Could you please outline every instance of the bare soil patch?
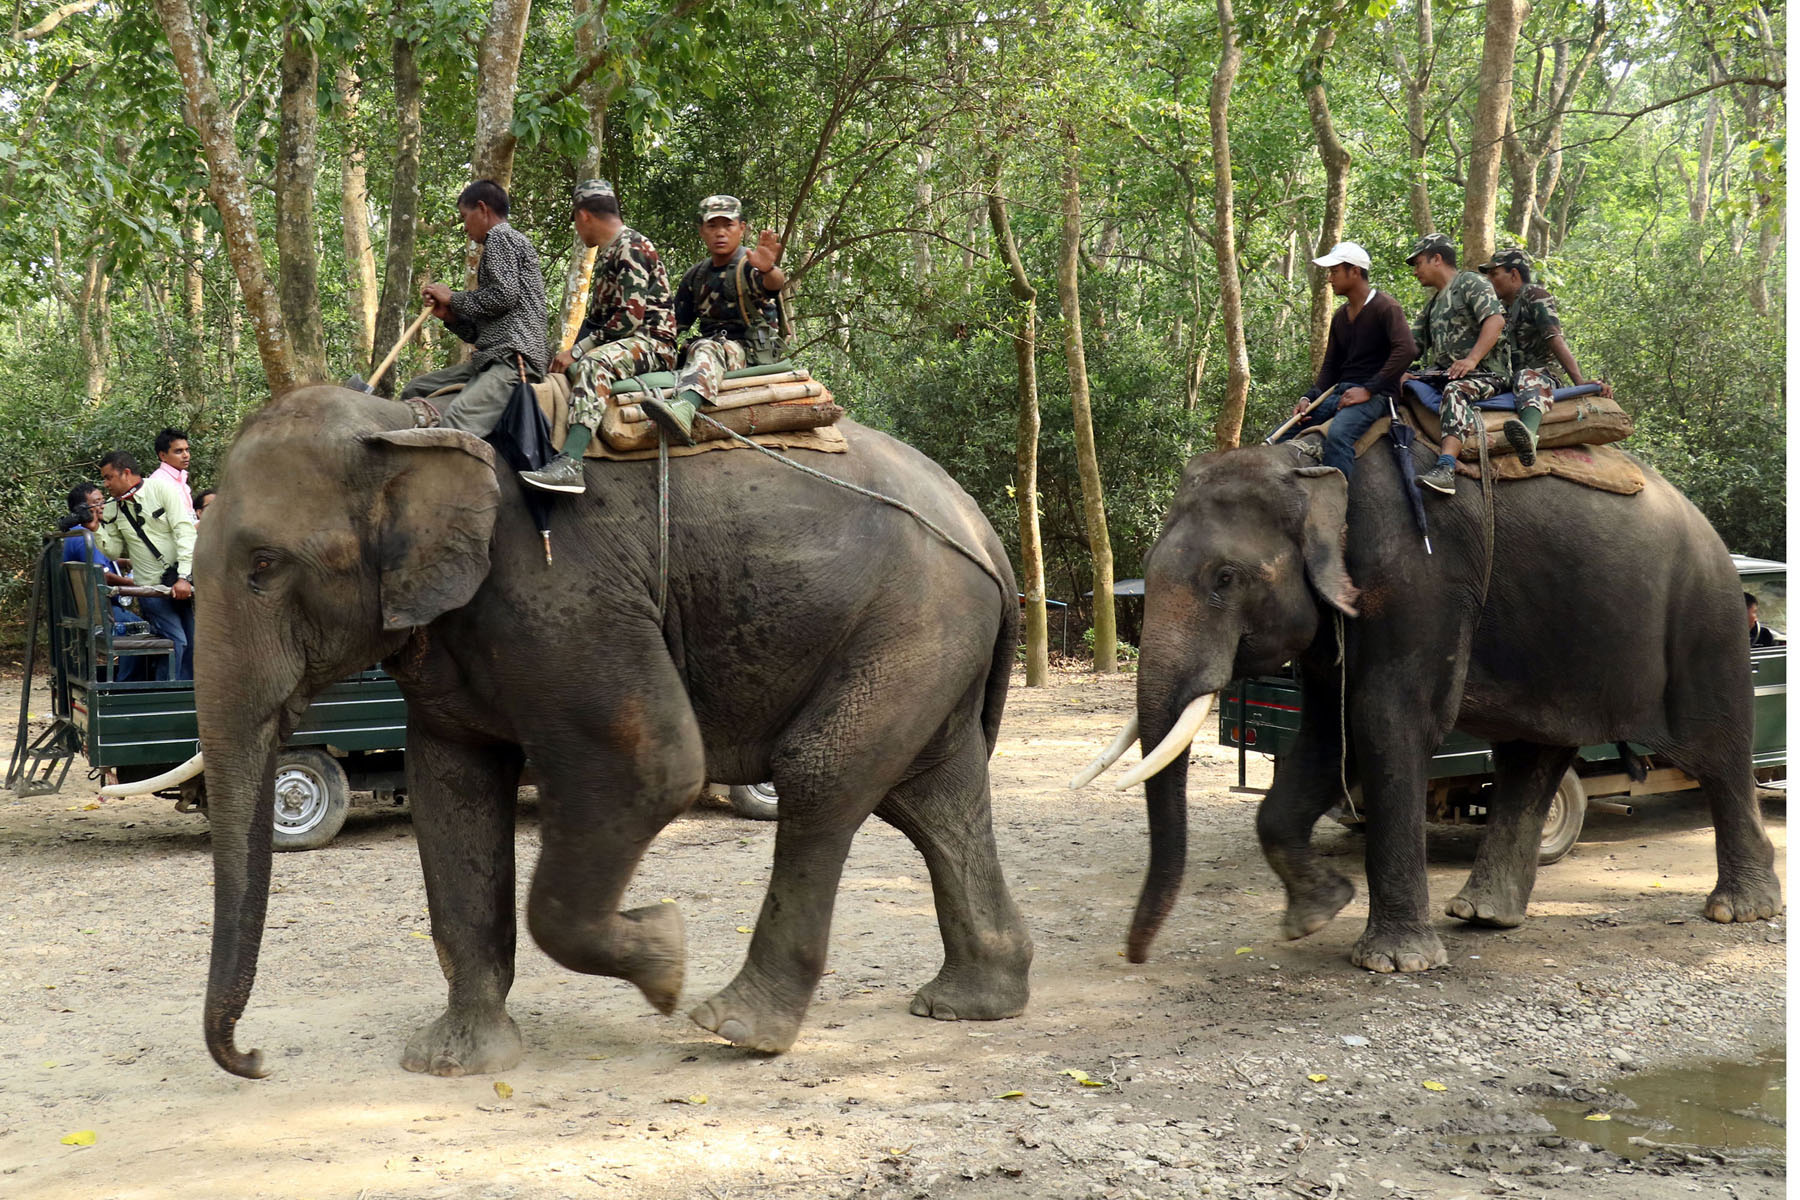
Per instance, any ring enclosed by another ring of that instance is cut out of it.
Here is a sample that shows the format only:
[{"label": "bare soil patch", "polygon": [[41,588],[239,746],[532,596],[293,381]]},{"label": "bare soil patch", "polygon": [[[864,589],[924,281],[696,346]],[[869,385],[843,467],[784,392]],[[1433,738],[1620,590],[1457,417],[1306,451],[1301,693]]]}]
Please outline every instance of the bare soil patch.
[{"label": "bare soil patch", "polygon": [[[425,1079],[396,1065],[407,1033],[440,1012],[444,995],[406,814],[359,808],[332,848],[278,857],[259,979],[238,1043],[263,1049],[276,1073],[261,1082],[228,1077],[207,1056],[199,1033],[212,903],[206,823],[152,797],[100,805],[78,769],[60,795],[23,800],[0,793],[0,995],[0,1193],[10,1197],[333,1198],[367,1200],[812,1196],[941,1197],[1594,1197],[1781,1196],[1782,1161],[1649,1147],[1635,1162],[1557,1132],[1534,1110],[1548,1092],[1605,1112],[1634,1073],[1709,1058],[1743,1061],[1783,1043],[1785,922],[1719,928],[1699,915],[1716,873],[1705,803],[1694,793],[1650,798],[1634,818],[1594,814],[1574,854],[1540,874],[1528,924],[1514,931],[1474,930],[1440,917],[1453,967],[1418,977],[1373,977],[1346,959],[1366,916],[1359,836],[1327,823],[1318,836],[1360,892],[1336,922],[1305,942],[1280,941],[1281,887],[1262,861],[1230,752],[1196,747],[1187,889],[1145,966],[1121,955],[1147,848],[1141,794],[1065,785],[1131,712],[1133,680],[1063,673],[1045,690],[1014,686],[994,768],[995,827],[1011,885],[1036,940],[1032,1006],[1020,1020],[944,1024],[908,1016],[906,1003],[941,960],[929,882],[910,844],[876,820],[856,840],[838,900],[829,973],[794,1052],[773,1058],[738,1053],[684,1019],[657,1017],[628,984],[566,973],[522,937],[511,1007],[527,1042],[526,1060],[499,1078]],[[676,900],[688,918],[688,1005],[724,985],[738,968],[767,874],[775,828],[707,802],[672,824],[647,858],[627,904]],[[1433,827],[1432,896],[1441,906],[1466,876],[1477,833]],[[538,828],[528,804],[517,835],[522,888],[537,851]],[[1785,856],[1784,802],[1764,793],[1770,833]],[[18,698],[16,674],[0,688],[8,744]]]}]

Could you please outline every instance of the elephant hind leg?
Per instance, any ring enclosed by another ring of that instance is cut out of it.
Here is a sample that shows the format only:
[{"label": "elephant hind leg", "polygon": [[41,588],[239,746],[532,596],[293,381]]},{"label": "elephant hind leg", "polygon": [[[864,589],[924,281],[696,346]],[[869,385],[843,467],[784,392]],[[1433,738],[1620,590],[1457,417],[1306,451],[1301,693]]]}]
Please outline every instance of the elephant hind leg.
[{"label": "elephant hind leg", "polygon": [[1708,797],[1714,825],[1718,880],[1704,907],[1705,916],[1720,923],[1743,922],[1779,917],[1784,907],[1780,882],[1774,871],[1774,850],[1763,824],[1752,775],[1742,761],[1735,770],[1695,773]]},{"label": "elephant hind leg", "polygon": [[1509,928],[1523,924],[1534,883],[1545,819],[1559,784],[1577,755],[1577,749],[1514,741],[1493,745],[1494,776],[1493,795],[1473,869],[1463,888],[1448,904],[1446,914],[1473,924]]},{"label": "elephant hind leg", "polygon": [[915,1015],[944,1020],[996,1020],[1022,1014],[1028,1002],[1033,943],[1006,885],[994,841],[986,741],[971,721],[947,755],[888,794],[875,813],[906,835],[920,852],[929,870],[945,957],[940,973],[917,992],[909,1009]]}]

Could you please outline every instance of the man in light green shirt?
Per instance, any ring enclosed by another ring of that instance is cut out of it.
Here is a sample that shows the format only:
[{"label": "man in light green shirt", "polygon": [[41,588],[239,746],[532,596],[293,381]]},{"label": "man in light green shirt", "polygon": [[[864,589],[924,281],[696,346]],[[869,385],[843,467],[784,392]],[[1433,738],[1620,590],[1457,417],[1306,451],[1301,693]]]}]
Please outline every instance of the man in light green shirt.
[{"label": "man in light green shirt", "polygon": [[170,586],[170,596],[141,597],[139,610],[159,635],[176,643],[176,679],[192,679],[194,631],[192,561],[196,530],[195,521],[179,492],[179,485],[166,476],[143,477],[134,455],[116,450],[101,460],[101,478],[112,499],[106,506],[96,540],[102,551],[114,559],[129,559],[137,584]]}]

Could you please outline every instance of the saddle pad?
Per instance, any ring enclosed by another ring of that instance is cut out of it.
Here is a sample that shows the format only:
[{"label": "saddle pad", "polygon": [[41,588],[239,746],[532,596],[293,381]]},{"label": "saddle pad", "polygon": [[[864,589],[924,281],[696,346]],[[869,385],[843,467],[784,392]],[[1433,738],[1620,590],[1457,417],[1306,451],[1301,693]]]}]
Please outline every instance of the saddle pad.
[{"label": "saddle pad", "polygon": [[[1553,475],[1599,490],[1625,495],[1635,495],[1646,487],[1646,480],[1640,465],[1626,453],[1610,445],[1575,445],[1549,448],[1541,442],[1534,464],[1526,467],[1512,452],[1490,454],[1489,465],[1492,479],[1503,482]],[[1359,459],[1373,446],[1386,443],[1391,418],[1383,417],[1370,427],[1354,448]],[[1433,450],[1440,445],[1434,420],[1431,430],[1419,430],[1418,441]],[[1480,479],[1480,462],[1458,461],[1457,473],[1473,479]],[[1416,410],[1406,413],[1409,423],[1419,427],[1418,414]]]},{"label": "saddle pad", "polygon": [[[1412,379],[1403,384],[1406,393],[1423,404],[1430,412],[1437,413],[1441,406],[1441,390],[1419,379]],[[1494,411],[1516,411],[1517,406],[1516,393],[1508,392],[1499,394],[1477,403],[1476,407],[1481,410]],[[1554,402],[1600,393],[1599,384],[1589,383],[1558,388],[1551,394]]]},{"label": "saddle pad", "polygon": [[[1631,418],[1615,401],[1595,394],[1553,403],[1543,416],[1539,431],[1539,447],[1552,449],[1578,445],[1597,445],[1620,441],[1630,436],[1633,428]],[[1483,413],[1490,460],[1510,456],[1515,452],[1500,431],[1511,415],[1504,412]],[[1442,441],[1439,415],[1408,395],[1406,405],[1416,429],[1435,444]],[[1480,456],[1480,449],[1471,438],[1463,447],[1459,457],[1466,461],[1477,461]]]}]

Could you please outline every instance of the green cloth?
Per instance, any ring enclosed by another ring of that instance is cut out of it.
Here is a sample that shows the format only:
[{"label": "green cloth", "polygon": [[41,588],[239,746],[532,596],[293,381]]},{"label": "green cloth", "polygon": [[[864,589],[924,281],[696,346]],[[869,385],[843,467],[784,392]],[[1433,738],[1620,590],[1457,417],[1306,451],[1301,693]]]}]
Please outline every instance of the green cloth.
[{"label": "green cloth", "polygon": [[[95,540],[107,557],[130,559],[134,578],[145,584],[158,584],[166,566],[177,566],[179,576],[191,578],[196,523],[180,492],[181,485],[163,474],[146,476],[134,494],[124,501],[108,500]],[[150,540],[147,546],[120,510],[121,503],[132,507]]]},{"label": "green cloth", "polygon": [[586,424],[570,424],[561,452],[568,457],[579,460],[591,440],[593,432]]},{"label": "green cloth", "polygon": [[[656,388],[667,388],[676,386],[680,378],[676,372],[655,372],[632,377],[612,383],[609,390],[614,395],[636,392]],[[751,366],[728,372],[724,375],[724,379],[748,378],[787,373],[795,369],[790,359],[775,363],[758,366]]]},{"label": "green cloth", "polygon": [[[1479,339],[1481,327],[1488,318],[1507,314],[1490,282],[1482,276],[1466,270],[1458,272],[1443,289],[1433,294],[1413,324],[1412,331],[1420,353],[1421,373],[1440,373],[1470,353]],[[1477,373],[1512,378],[1509,342],[1502,336],[1475,368]]]}]

